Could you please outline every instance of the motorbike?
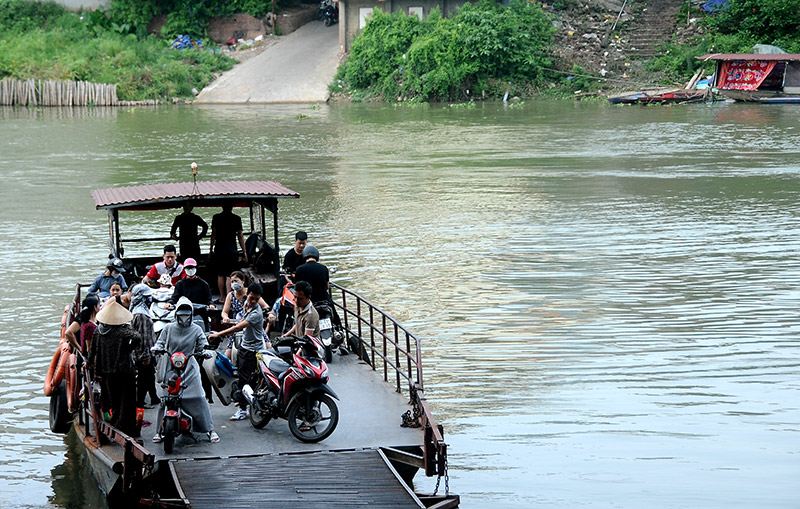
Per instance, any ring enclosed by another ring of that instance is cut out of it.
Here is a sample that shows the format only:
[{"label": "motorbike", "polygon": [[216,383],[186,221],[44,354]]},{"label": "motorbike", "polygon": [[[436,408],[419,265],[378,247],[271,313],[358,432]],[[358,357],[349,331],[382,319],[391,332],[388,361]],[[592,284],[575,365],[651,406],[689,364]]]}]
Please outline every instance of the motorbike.
[{"label": "motorbike", "polygon": [[331,362],[333,357],[333,352],[336,351],[346,356],[347,352],[346,348],[342,348],[345,335],[338,327],[334,327],[332,320],[334,311],[329,301],[320,301],[313,304],[319,315],[320,340],[324,348],[324,358],[325,362]]},{"label": "motorbike", "polygon": [[[259,377],[254,388],[248,383],[242,389],[242,393],[250,405],[250,423],[257,429],[264,428],[274,417],[287,419],[291,433],[300,441],[308,443],[320,442],[332,434],[338,423],[338,409],[334,399],[340,399],[328,385],[328,369],[326,363],[319,356],[320,347],[316,338],[291,336],[281,341],[274,349],[256,353],[258,372],[254,377]],[[291,345],[287,350],[286,341]]]},{"label": "motorbike", "polygon": [[224,352],[217,351],[218,343],[209,347],[214,349],[210,351],[210,357],[205,359],[201,367],[215,392],[219,400],[224,406],[228,406],[233,402],[237,401],[239,392],[237,370],[235,363],[237,352],[241,339],[241,333],[239,333],[235,339],[232,349],[232,354],[230,359]]},{"label": "motorbike", "polygon": [[[192,419],[190,415],[182,410],[181,405],[182,397],[185,387],[182,381],[182,375],[189,364],[190,358],[182,352],[174,352],[169,359],[175,372],[162,382],[162,387],[167,388],[167,394],[161,398],[164,409],[164,413],[160,427],[164,452],[169,455],[174,449],[175,439],[181,435],[193,436],[191,432],[192,426]],[[195,354],[196,359],[199,363],[204,359],[206,354]],[[163,350],[153,352],[156,356],[166,354]]]},{"label": "motorbike", "polygon": [[171,309],[167,304],[172,295],[172,289],[163,288],[156,291],[149,297],[150,301],[150,305],[149,309],[151,318],[153,321],[153,327],[156,339],[161,331],[168,324],[174,320],[174,308]]},{"label": "motorbike", "polygon": [[332,0],[322,0],[320,4],[320,14],[325,26],[327,27],[333,24],[338,22],[339,17],[339,13],[338,4]]}]

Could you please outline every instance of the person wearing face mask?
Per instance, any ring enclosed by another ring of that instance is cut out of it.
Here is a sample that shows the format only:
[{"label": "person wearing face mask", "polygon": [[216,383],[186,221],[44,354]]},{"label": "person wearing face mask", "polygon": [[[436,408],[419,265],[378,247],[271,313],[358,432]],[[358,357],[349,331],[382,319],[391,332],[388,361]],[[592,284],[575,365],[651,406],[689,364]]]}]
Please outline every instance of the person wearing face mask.
[{"label": "person wearing face mask", "polygon": [[[242,318],[246,300],[246,285],[248,280],[244,273],[240,271],[233,271],[230,276],[231,286],[232,290],[226,296],[221,314],[222,324],[229,324],[233,321],[238,321]],[[232,350],[233,341],[233,337],[229,336],[225,354],[230,358]],[[260,297],[259,304],[263,312],[266,312],[268,306],[264,299]]]},{"label": "person wearing face mask", "polygon": [[[252,376],[256,373],[257,367],[256,352],[269,348],[270,344],[264,333],[263,312],[259,302],[263,293],[262,285],[254,283],[248,287],[242,319],[235,325],[227,329],[209,335],[209,341],[244,330],[241,345],[238,351],[237,363],[238,369],[238,383],[240,388],[249,383]],[[233,421],[243,420],[249,415],[248,408],[248,402],[242,394],[239,400],[239,407],[237,412],[229,419]]]},{"label": "person wearing face mask", "polygon": [[197,262],[192,258],[187,258],[183,264],[184,277],[176,283],[170,302],[173,306],[182,296],[188,298],[192,303],[197,304],[208,305],[211,310],[215,309],[212,303],[212,296],[209,284],[197,275]]},{"label": "person wearing face mask", "polygon": [[[169,359],[176,352],[183,352],[188,358],[188,364],[181,376],[181,384],[185,387],[182,394],[181,409],[192,417],[193,432],[205,433],[210,442],[219,442],[219,437],[215,430],[209,406],[205,398],[201,382],[200,369],[195,355],[202,354],[207,343],[205,335],[200,327],[192,322],[192,303],[187,297],[181,297],[177,303],[174,321],[165,326],[152,349],[155,352],[167,352],[159,358],[157,370],[159,380],[168,380],[174,369]],[[163,440],[161,429],[153,436],[153,441],[157,443]],[[159,409],[157,422],[162,423],[164,410],[163,404]],[[158,394],[162,399],[166,394],[166,388],[161,387]]]},{"label": "person wearing face mask", "polygon": [[107,264],[106,269],[103,273],[96,277],[94,281],[87,291],[88,294],[96,293],[100,298],[106,298],[110,296],[110,291],[111,287],[114,283],[118,283],[122,290],[127,290],[127,285],[122,275],[125,271],[122,260],[116,257],[110,259]]}]

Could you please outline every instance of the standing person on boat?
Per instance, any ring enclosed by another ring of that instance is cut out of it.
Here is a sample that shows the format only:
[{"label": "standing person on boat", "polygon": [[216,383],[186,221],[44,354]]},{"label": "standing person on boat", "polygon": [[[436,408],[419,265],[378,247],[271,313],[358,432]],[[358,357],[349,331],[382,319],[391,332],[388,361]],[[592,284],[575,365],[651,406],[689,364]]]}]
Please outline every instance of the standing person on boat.
[{"label": "standing person on boat", "polygon": [[142,282],[154,288],[158,283],[160,276],[167,274],[171,277],[171,281],[173,286],[183,277],[183,265],[177,262],[177,255],[175,246],[171,244],[163,247],[163,261],[153,264],[145,276]]},{"label": "standing person on boat", "polygon": [[109,260],[107,264],[106,269],[101,275],[97,276],[92,284],[86,293],[97,293],[99,297],[106,298],[110,296],[110,290],[113,283],[118,283],[123,291],[127,289],[127,285],[122,275],[125,271],[122,260],[115,257]]},{"label": "standing person on boat", "polygon": [[94,295],[88,295],[82,302],[80,311],[77,318],[72,322],[65,332],[65,337],[71,346],[85,356],[88,352],[96,327],[96,316],[100,309],[100,300]]},{"label": "standing person on boat", "polygon": [[[222,331],[209,335],[209,339],[214,339],[243,330],[243,335],[237,358],[238,374],[238,387],[240,388],[249,383],[257,368],[256,352],[271,346],[264,333],[263,312],[259,302],[263,293],[262,285],[255,283],[248,286],[245,306],[241,320],[235,325]],[[239,409],[229,420],[242,420],[248,417],[248,403],[244,396],[240,394],[239,403]]]},{"label": "standing person on boat", "polygon": [[341,326],[341,321],[339,317],[330,295],[330,273],[328,267],[319,263],[320,255],[319,251],[314,245],[307,245],[303,251],[303,255],[306,262],[298,268],[295,274],[295,280],[298,281],[302,280],[310,283],[312,288],[311,299],[315,304],[323,302],[329,305],[332,311],[331,319],[333,324],[337,326]]},{"label": "standing person on boat", "polygon": [[[170,233],[171,238],[179,241],[180,254],[184,259],[189,258],[199,258],[201,253],[199,240],[205,237],[208,229],[208,225],[199,215],[192,213],[193,205],[190,201],[183,206],[183,213],[175,217]],[[198,235],[198,229],[202,230]]]},{"label": "standing person on boat", "polygon": [[230,289],[229,274],[239,268],[239,255],[236,244],[237,238],[242,249],[245,263],[247,262],[247,258],[241,218],[237,215],[232,213],[233,204],[229,202],[222,206],[222,212],[212,216],[212,230],[210,242],[210,251],[213,255],[214,264],[216,268],[220,303]]},{"label": "standing person on boat", "polygon": [[[203,330],[192,322],[193,311],[192,304],[187,297],[183,297],[178,301],[174,321],[164,327],[159,336],[152,350],[166,352],[159,361],[157,369],[159,380],[168,380],[173,373],[173,368],[169,358],[176,352],[182,352],[187,356],[188,364],[182,374],[181,384],[184,388],[181,399],[181,409],[192,417],[193,432],[205,433],[211,442],[219,442],[219,437],[215,430],[209,406],[205,398],[200,376],[200,370],[196,356],[204,353],[204,347],[208,344]],[[157,443],[163,440],[161,429],[153,436],[153,441]],[[159,409],[157,422],[163,422],[164,410],[163,404]],[[167,389],[161,387],[160,393],[162,400]]]},{"label": "standing person on boat", "polygon": [[297,268],[305,262],[303,255],[303,251],[306,246],[308,237],[306,232],[302,231],[298,231],[295,236],[294,246],[285,253],[283,264],[283,268],[287,275],[290,276],[294,274]]},{"label": "standing person on boat", "polygon": [[[149,298],[154,291],[145,284],[140,283],[132,287],[130,292],[131,298],[130,309],[133,315],[131,325],[141,336],[140,344],[133,353],[137,373],[136,394],[137,408],[149,408],[160,403],[160,399],[157,394],[155,383],[154,359],[151,352],[155,342],[155,334],[149,308]],[[150,405],[145,405],[145,398],[149,393],[150,399]]]},{"label": "standing person on boat", "polygon": [[103,394],[103,410],[111,415],[111,424],[127,435],[134,437],[138,435],[136,423],[136,372],[132,357],[132,353],[141,341],[139,334],[131,327],[130,322],[133,317],[130,311],[112,299],[97,315],[98,325],[89,351],[88,365],[93,368],[94,377],[101,383],[101,394]]},{"label": "standing person on boat", "polygon": [[319,315],[311,302],[312,289],[311,285],[305,281],[298,281],[295,286],[295,297],[294,324],[290,330],[283,335],[288,336],[293,334],[302,335],[309,335],[318,338],[320,334],[319,323]]},{"label": "standing person on boat", "polygon": [[[247,292],[246,286],[249,281],[245,274],[240,271],[235,271],[230,274],[231,290],[226,296],[221,315],[221,320],[222,324],[229,324],[233,321],[237,321],[242,318],[246,302]],[[233,342],[232,336],[228,341],[226,352],[225,352],[230,359]],[[262,312],[269,307],[263,298],[259,298],[259,305],[262,309]]]}]

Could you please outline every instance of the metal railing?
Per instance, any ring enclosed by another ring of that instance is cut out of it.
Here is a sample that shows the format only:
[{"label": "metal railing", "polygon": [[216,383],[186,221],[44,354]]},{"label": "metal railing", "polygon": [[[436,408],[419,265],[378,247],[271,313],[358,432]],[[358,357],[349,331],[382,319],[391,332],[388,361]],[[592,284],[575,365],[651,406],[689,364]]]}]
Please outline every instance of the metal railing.
[{"label": "metal railing", "polygon": [[387,313],[358,294],[331,282],[331,287],[335,305],[342,313],[342,324],[348,336],[358,340],[356,355],[370,365],[374,371],[381,369],[384,381],[389,382],[391,371],[397,393],[402,393],[403,381],[407,383],[408,395],[414,410],[413,418],[419,426],[424,428],[423,458],[426,476],[446,475],[447,445],[444,440],[442,427],[436,423],[426,399],[424,391],[421,345],[420,340]]}]

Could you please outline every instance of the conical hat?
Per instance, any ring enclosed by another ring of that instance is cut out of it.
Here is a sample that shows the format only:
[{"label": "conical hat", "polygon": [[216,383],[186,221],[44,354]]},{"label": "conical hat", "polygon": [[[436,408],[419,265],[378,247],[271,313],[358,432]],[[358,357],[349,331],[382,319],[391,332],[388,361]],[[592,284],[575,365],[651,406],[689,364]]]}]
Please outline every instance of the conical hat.
[{"label": "conical hat", "polygon": [[97,315],[96,318],[98,322],[108,325],[120,325],[128,323],[132,320],[133,316],[130,311],[120,304],[115,301],[117,300],[112,298],[101,310]]}]

